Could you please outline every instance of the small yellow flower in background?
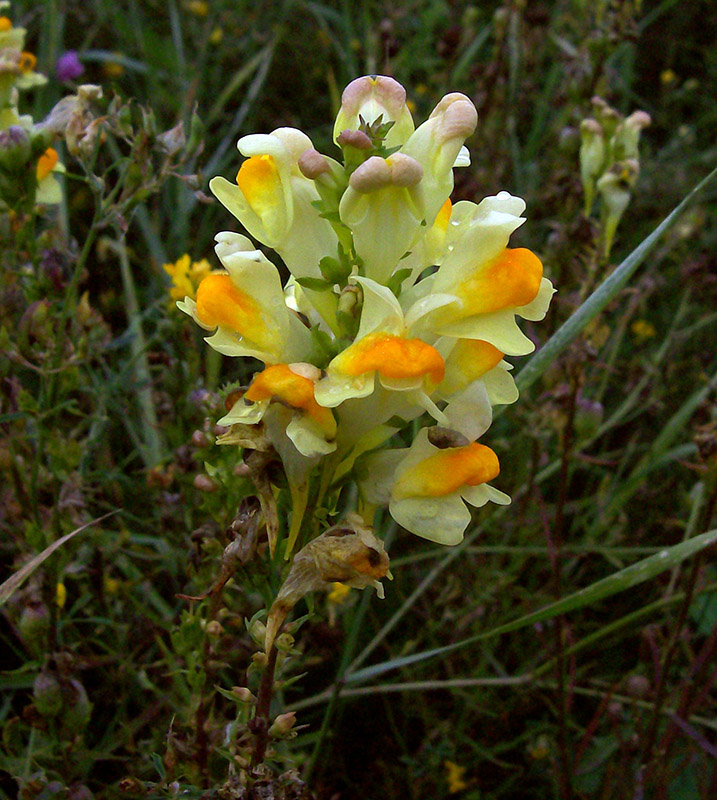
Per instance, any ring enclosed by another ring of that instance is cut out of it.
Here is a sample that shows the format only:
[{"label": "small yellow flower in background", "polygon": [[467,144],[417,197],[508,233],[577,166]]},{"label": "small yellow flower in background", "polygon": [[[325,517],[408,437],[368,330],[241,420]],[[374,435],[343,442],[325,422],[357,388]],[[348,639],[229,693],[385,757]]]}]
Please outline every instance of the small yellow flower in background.
[{"label": "small yellow flower in background", "polygon": [[25,73],[33,71],[37,63],[37,59],[34,54],[25,51],[21,53],[18,63],[19,72]]},{"label": "small yellow flower in background", "polygon": [[632,323],[631,330],[638,340],[646,340],[656,336],[656,329],[651,323],[643,319],[639,319]]},{"label": "small yellow flower in background", "polygon": [[111,595],[116,595],[121,585],[119,580],[115,578],[109,576],[105,576],[103,583],[103,587],[106,594]]},{"label": "small yellow flower in background", "polygon": [[218,45],[222,41],[223,37],[223,29],[217,25],[212,31],[209,37],[209,43],[213,45]]},{"label": "small yellow flower in background", "polygon": [[540,734],[535,741],[528,746],[527,751],[530,758],[536,761],[545,759],[550,753],[550,742],[548,738],[545,734]]},{"label": "small yellow flower in background", "polygon": [[675,73],[672,69],[666,69],[660,74],[660,79],[663,85],[668,85],[674,82],[677,77]]},{"label": "small yellow flower in background", "polygon": [[186,296],[195,299],[197,287],[204,277],[210,273],[211,266],[206,259],[193,263],[189,255],[185,254],[175,262],[163,265],[163,269],[168,273],[172,280],[172,285],[169,290],[172,301],[183,300]]},{"label": "small yellow flower in background", "polygon": [[102,69],[106,77],[111,78],[119,78],[124,72],[124,67],[120,62],[109,61],[105,62]]},{"label": "small yellow flower in background", "polygon": [[209,4],[203,0],[190,0],[192,1],[187,3],[187,7],[188,11],[198,17],[206,17],[209,13]]},{"label": "small yellow flower in background", "polygon": [[351,591],[351,587],[339,582],[332,583],[332,588],[327,597],[328,602],[335,605],[339,605],[343,603],[349,595]]},{"label": "small yellow flower in background", "polygon": [[12,29],[12,23],[10,19],[4,16],[0,17],[0,32],[4,32],[8,31]]},{"label": "small yellow flower in background", "polygon": [[63,582],[58,582],[56,586],[56,599],[55,601],[58,608],[61,609],[65,607],[67,596],[67,591],[65,586]]},{"label": "small yellow flower in background", "polygon": [[444,763],[447,773],[446,778],[448,786],[448,790],[449,794],[455,794],[464,790],[468,785],[464,779],[464,775],[466,771],[466,767],[460,766],[456,763],[447,759]]}]

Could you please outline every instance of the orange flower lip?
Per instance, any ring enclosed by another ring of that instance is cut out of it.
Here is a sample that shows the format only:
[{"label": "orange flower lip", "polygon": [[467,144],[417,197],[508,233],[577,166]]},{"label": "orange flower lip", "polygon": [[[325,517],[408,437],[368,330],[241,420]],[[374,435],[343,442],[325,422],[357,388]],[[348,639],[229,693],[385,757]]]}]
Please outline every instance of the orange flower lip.
[{"label": "orange flower lip", "polygon": [[464,303],[463,316],[493,312],[508,308],[517,308],[528,304],[534,300],[538,293],[543,275],[543,265],[536,255],[526,248],[506,249],[491,262],[477,270],[460,285],[458,293]]},{"label": "orange flower lip", "polygon": [[245,400],[256,402],[267,400],[277,400],[286,404],[293,408],[302,410],[312,418],[326,433],[329,438],[333,438],[336,433],[336,422],[330,409],[320,406],[316,401],[314,395],[314,384],[312,380],[296,373],[286,364],[279,364],[268,367],[254,377],[251,385],[244,396]]},{"label": "orange flower lip", "polygon": [[488,342],[477,339],[459,339],[448,357],[447,371],[446,376],[441,388],[444,393],[449,395],[459,391],[497,366],[505,354]]},{"label": "orange flower lip", "polygon": [[403,379],[427,376],[434,385],[438,385],[443,379],[445,372],[445,364],[443,358],[435,348],[419,339],[407,338],[385,333],[378,333],[369,334],[353,344],[336,359],[338,368],[347,375],[356,376],[377,371],[383,377],[389,379]]},{"label": "orange flower lip", "polygon": [[394,489],[394,497],[398,500],[414,497],[441,497],[452,493],[464,486],[476,486],[487,482],[498,476],[500,469],[497,455],[488,447],[475,442],[462,447],[448,448],[439,451],[406,470],[398,479]]},{"label": "orange flower lip", "polygon": [[262,343],[266,338],[266,327],[262,321],[260,308],[254,300],[235,286],[228,274],[212,273],[205,277],[198,286],[196,295],[197,315],[200,321],[208,327],[224,326],[256,342]]},{"label": "orange flower lip", "polygon": [[41,155],[36,168],[36,176],[38,183],[50,174],[58,163],[58,155],[55,149],[50,147]]}]

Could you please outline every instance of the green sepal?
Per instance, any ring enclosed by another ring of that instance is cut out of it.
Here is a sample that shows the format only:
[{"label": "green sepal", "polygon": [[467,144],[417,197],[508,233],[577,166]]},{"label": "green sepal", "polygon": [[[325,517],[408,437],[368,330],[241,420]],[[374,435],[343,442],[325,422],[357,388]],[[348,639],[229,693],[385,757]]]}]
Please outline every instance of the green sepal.
[{"label": "green sepal", "polygon": [[412,268],[402,268],[393,273],[388,282],[387,286],[398,299],[402,290],[402,284],[412,273]]},{"label": "green sepal", "polygon": [[334,284],[322,278],[318,278],[304,277],[302,278],[297,278],[296,281],[303,288],[315,291],[331,291]]}]

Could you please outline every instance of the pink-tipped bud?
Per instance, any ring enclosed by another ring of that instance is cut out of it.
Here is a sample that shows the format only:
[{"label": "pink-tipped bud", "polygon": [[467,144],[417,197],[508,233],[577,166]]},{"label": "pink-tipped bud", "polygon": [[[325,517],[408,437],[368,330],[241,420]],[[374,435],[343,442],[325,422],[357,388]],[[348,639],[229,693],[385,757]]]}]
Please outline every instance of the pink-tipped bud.
[{"label": "pink-tipped bud", "polygon": [[392,181],[391,168],[385,159],[378,156],[372,156],[354,171],[349,181],[350,186],[356,191],[362,193],[369,193],[390,185]]},{"label": "pink-tipped bud", "polygon": [[234,686],[231,691],[238,701],[244,703],[255,703],[256,698],[252,692],[248,688],[244,687]]},{"label": "pink-tipped bud", "polygon": [[212,478],[205,474],[199,474],[195,476],[193,483],[194,488],[205,493],[212,493],[218,489],[218,485]]},{"label": "pink-tipped bud", "polygon": [[403,187],[414,186],[419,183],[423,175],[423,169],[419,162],[409,156],[399,153],[397,153],[387,159],[391,169],[391,183],[396,186]]},{"label": "pink-tipped bud", "polygon": [[360,150],[372,150],[373,144],[371,139],[364,131],[347,129],[340,133],[337,139],[337,144],[342,147],[348,146]]},{"label": "pink-tipped bud", "polygon": [[275,738],[282,738],[286,736],[291,732],[296,720],[296,712],[287,712],[276,717],[276,718],[269,729],[269,736]]},{"label": "pink-tipped bud", "polygon": [[342,104],[336,119],[334,129],[334,140],[338,141],[339,135],[347,129],[357,130],[362,121],[370,125],[380,118],[383,123],[394,122],[386,138],[386,145],[390,147],[404,144],[413,131],[414,124],[406,102],[406,91],[397,81],[387,76],[364,76],[353,81],[347,86],[342,95]]},{"label": "pink-tipped bud", "polygon": [[298,167],[303,176],[312,180],[318,178],[319,176],[330,172],[330,168],[324,156],[314,148],[309,148],[302,153],[298,160]]}]

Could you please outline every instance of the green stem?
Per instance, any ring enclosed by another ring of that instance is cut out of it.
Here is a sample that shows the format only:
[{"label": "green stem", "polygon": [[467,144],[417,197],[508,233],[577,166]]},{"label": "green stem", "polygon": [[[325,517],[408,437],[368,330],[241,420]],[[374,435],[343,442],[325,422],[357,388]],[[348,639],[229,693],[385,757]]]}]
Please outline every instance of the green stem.
[{"label": "green stem", "polygon": [[124,293],[125,304],[128,316],[131,345],[137,390],[137,397],[141,412],[142,434],[144,445],[141,451],[146,468],[153,468],[161,462],[163,449],[159,435],[159,424],[152,396],[152,382],[146,353],[147,347],[141,323],[141,315],[126,248],[119,240],[111,245],[119,260]]}]

